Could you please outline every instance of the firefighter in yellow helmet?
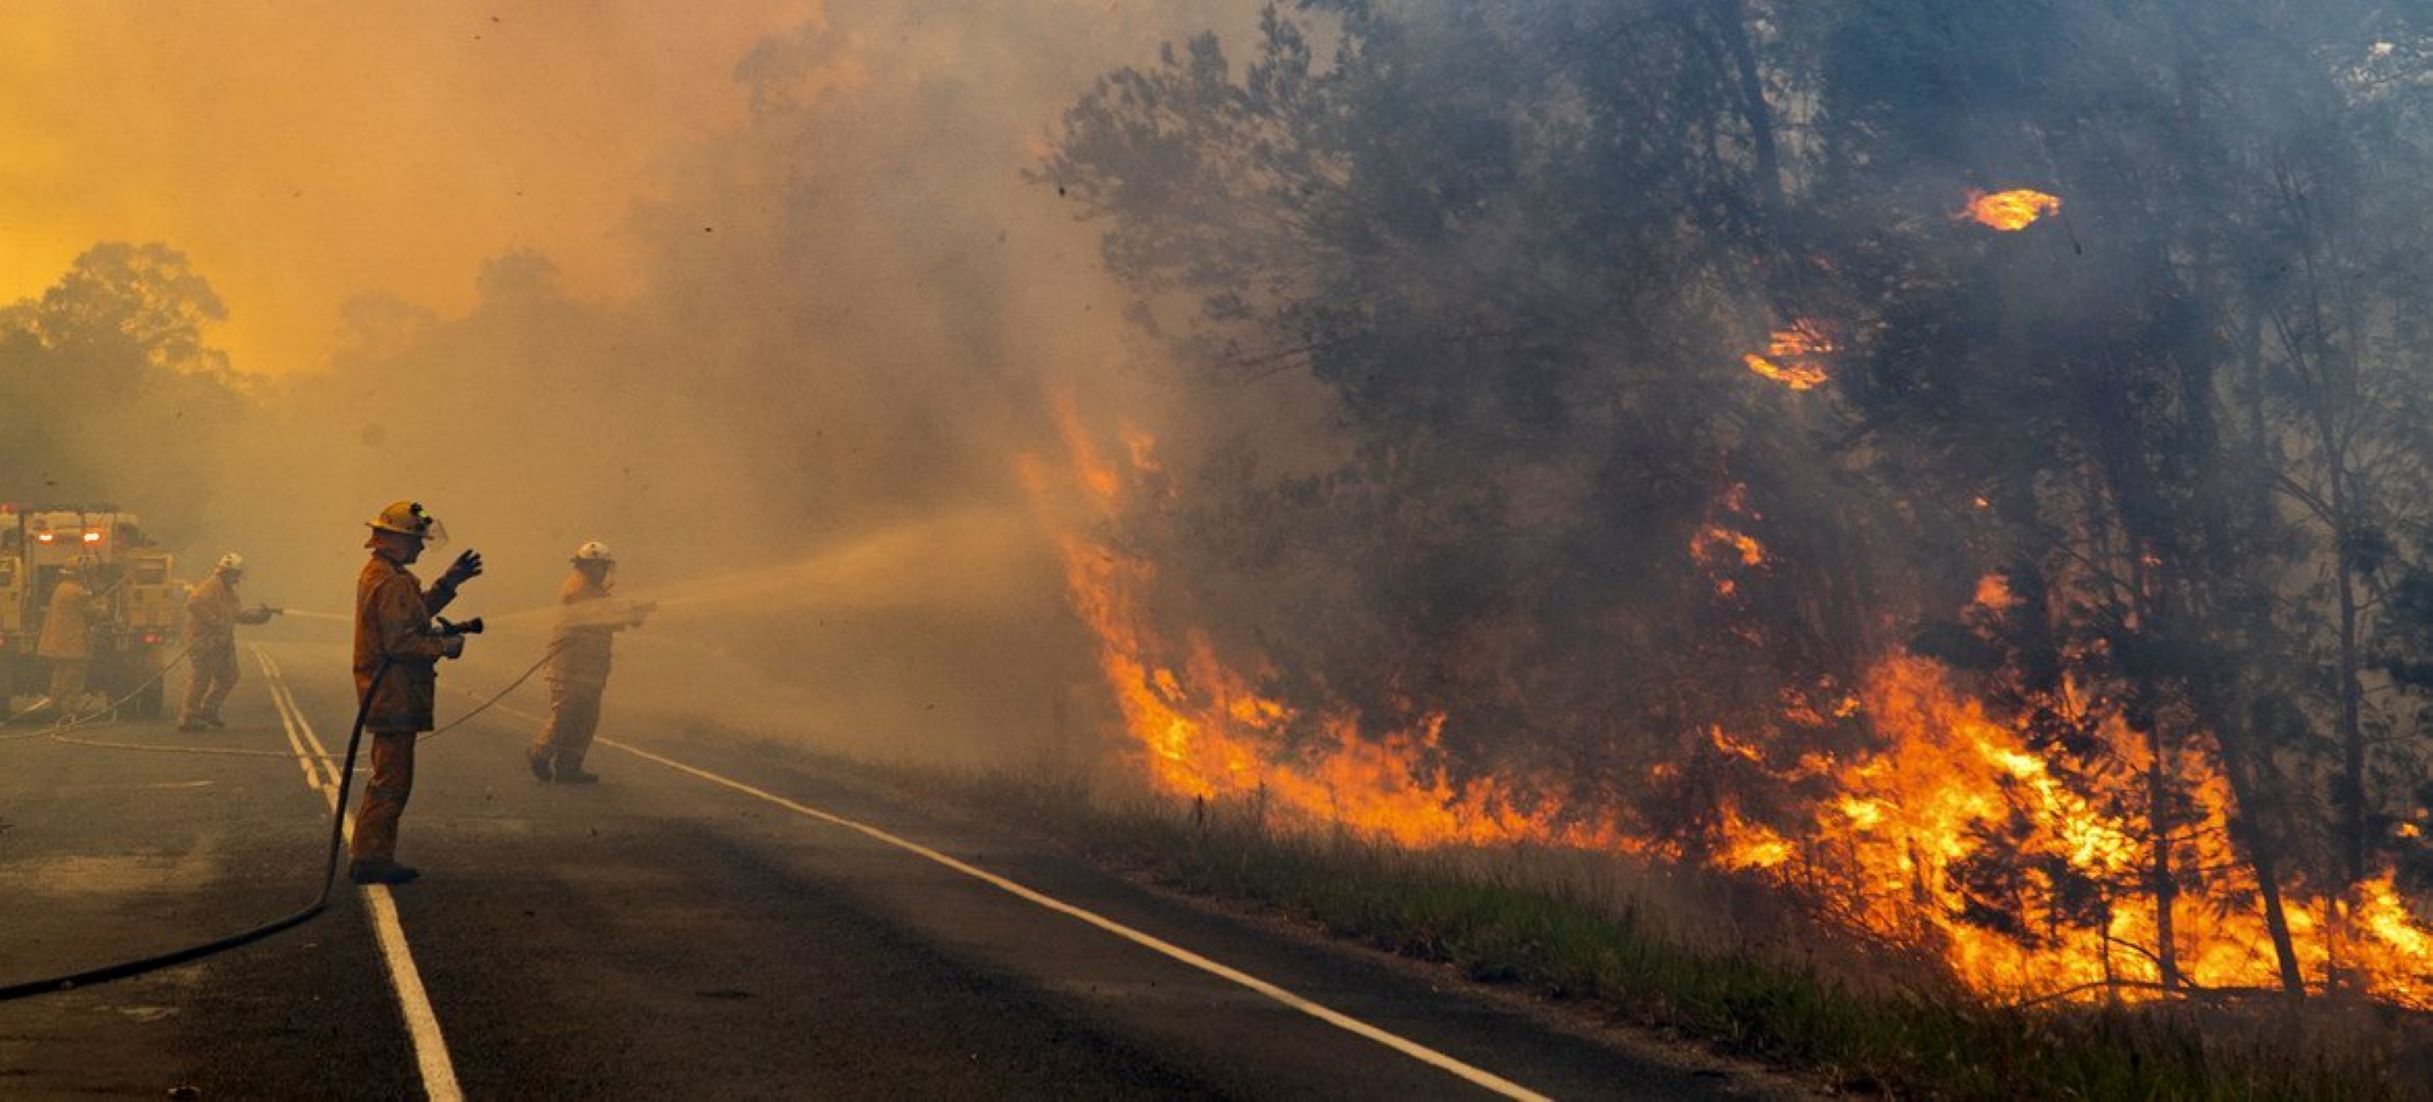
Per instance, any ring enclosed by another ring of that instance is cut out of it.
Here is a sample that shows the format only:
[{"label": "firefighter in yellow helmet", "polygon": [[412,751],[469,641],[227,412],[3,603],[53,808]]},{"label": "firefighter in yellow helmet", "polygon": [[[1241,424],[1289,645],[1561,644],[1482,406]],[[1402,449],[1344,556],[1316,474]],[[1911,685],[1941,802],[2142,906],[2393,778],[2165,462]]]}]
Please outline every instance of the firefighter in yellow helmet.
[{"label": "firefighter in yellow helmet", "polygon": [[98,562],[90,556],[82,556],[62,568],[49,599],[35,653],[50,663],[49,699],[56,714],[66,719],[76,715],[86,694],[95,627],[109,616],[107,597],[96,594],[90,586],[97,580]]},{"label": "firefighter in yellow helmet", "polygon": [[534,777],[543,782],[591,784],[599,779],[582,765],[599,722],[602,698],[610,669],[614,634],[640,625],[655,606],[648,603],[632,604],[613,597],[615,558],[607,545],[594,540],[579,547],[572,558],[573,570],[560,591],[561,615],[552,639],[546,678],[550,691],[550,712],[527,756]]},{"label": "firefighter in yellow helmet", "polygon": [[464,637],[441,631],[434,618],[454,599],[460,586],[483,572],[479,553],[465,550],[427,590],[409,569],[430,543],[445,543],[445,529],[417,503],[398,500],[369,522],[371,556],[359,578],[355,620],[353,666],[367,733],[372,737],[371,774],[356,819],[351,845],[350,878],[357,883],[401,884],[417,878],[418,871],[395,861],[399,821],[412,789],[415,745],[419,733],[433,729],[437,661],[462,655]]},{"label": "firefighter in yellow helmet", "polygon": [[264,624],[279,611],[265,606],[242,608],[236,591],[246,572],[242,556],[231,551],[220,558],[209,575],[189,591],[186,607],[189,679],[177,729],[184,732],[223,727],[219,709],[239,679],[234,627]]}]

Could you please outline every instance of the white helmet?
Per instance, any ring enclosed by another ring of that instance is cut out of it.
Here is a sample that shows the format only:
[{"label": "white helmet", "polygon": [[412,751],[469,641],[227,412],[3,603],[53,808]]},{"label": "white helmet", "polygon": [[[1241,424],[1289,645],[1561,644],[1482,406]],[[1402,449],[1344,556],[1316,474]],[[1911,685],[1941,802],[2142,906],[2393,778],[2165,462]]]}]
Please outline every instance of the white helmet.
[{"label": "white helmet", "polygon": [[583,544],[575,551],[572,561],[577,563],[596,562],[614,565],[614,554],[607,545],[599,541],[590,541]]},{"label": "white helmet", "polygon": [[245,568],[244,558],[238,553],[231,551],[220,557],[215,566],[216,570],[223,572],[243,572]]}]

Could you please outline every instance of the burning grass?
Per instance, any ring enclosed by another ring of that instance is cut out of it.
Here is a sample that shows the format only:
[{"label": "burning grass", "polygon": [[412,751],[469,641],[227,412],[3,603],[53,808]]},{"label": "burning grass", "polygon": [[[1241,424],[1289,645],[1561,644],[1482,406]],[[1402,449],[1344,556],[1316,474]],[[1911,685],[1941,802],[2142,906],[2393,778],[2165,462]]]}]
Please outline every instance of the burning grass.
[{"label": "burning grass", "polygon": [[[1951,1098],[2433,1098],[2433,1016],[2360,1000],[2313,1000],[2301,1006],[2263,997],[2139,1004],[2054,1001],[2015,1007],[1983,999],[1904,946],[1858,937],[1826,922],[1764,874],[1563,847],[1503,844],[1412,848],[1348,829],[1299,830],[1280,822],[1280,809],[1255,797],[1193,801],[1158,794],[1102,759],[1050,759],[1010,772],[949,771],[899,760],[886,764],[821,757],[822,772],[843,784],[941,817],[1061,845],[1100,865],[1228,908],[1283,918],[1334,938],[1454,970],[1470,981],[1516,989],[1615,1025],[1661,1031],[1725,1054],[1787,1070],[1838,1093]],[[750,740],[759,752],[800,760],[800,744]]]},{"label": "burning grass", "polygon": [[2374,1004],[2317,1002],[2298,1009],[2274,1000],[2008,1007],[1984,1001],[1890,948],[1811,924],[1760,877],[1575,850],[1502,845],[1414,850],[1344,830],[1308,833],[1280,829],[1257,800],[1184,803],[1155,797],[1112,799],[1071,774],[940,778],[916,772],[919,788],[955,791],[970,805],[1170,889],[1287,918],[1385,952],[1452,967],[1470,980],[1513,987],[1626,1024],[1672,1032],[1725,1053],[1820,1077],[1833,1090],[1929,1097],[2433,1098],[2433,1018]]},{"label": "burning grass", "polygon": [[[2387,869],[2339,902],[2347,911],[2260,908],[2260,881],[2233,843],[2235,802],[2218,755],[2162,743],[2131,727],[2125,713],[2064,680],[2037,701],[2046,728],[2069,727],[2070,740],[2047,737],[1960,672],[1924,655],[1896,651],[1876,658],[1858,685],[1833,688],[1822,703],[1794,699],[1779,720],[1745,733],[1712,728],[1706,740],[1790,808],[1760,822],[1729,792],[1685,795],[1709,805],[1704,832],[1650,833],[1614,807],[1566,804],[1560,778],[1477,772],[1456,776],[1444,763],[1441,710],[1402,730],[1376,730],[1355,713],[1306,707],[1270,694],[1264,661],[1228,658],[1196,627],[1171,637],[1149,612],[1159,564],[1072,528],[1056,524],[1072,607],[1096,638],[1100,668],[1145,781],[1159,794],[1199,801],[1253,800],[1298,829],[1338,830],[1414,848],[1521,844],[1693,862],[1764,878],[1849,934],[1902,946],[1987,1000],[2126,999],[2273,989],[2287,967],[2315,992],[2340,982],[2398,1006],[2433,1010],[2433,933]],[[1761,518],[1737,484],[1721,497],[1686,552],[1730,599],[1743,572],[1767,568],[1768,549],[1738,526]],[[1073,482],[1103,521],[1122,518],[1128,483],[1064,406]],[[1985,622],[2021,605],[2000,577],[1985,578],[1962,616]],[[1798,752],[1803,735],[1842,722],[1864,733],[1855,748]],[[1136,472],[1154,460],[1147,435],[1127,428],[1123,436]],[[2160,831],[2151,813],[2159,777],[2168,778],[2173,814]],[[1054,491],[1044,463],[1025,464],[1045,514]],[[1678,780],[1680,763],[1666,763],[1645,779],[1652,791]]]}]

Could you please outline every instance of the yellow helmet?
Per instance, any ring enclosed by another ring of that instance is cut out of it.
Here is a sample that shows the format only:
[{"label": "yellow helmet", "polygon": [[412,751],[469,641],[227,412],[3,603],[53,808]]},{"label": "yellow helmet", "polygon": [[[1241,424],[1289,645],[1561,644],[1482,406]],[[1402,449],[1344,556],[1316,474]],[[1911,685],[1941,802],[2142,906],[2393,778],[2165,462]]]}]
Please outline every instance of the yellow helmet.
[{"label": "yellow helmet", "polygon": [[365,523],[374,530],[415,537],[434,545],[446,543],[446,528],[418,502],[399,500],[382,509],[377,517]]}]

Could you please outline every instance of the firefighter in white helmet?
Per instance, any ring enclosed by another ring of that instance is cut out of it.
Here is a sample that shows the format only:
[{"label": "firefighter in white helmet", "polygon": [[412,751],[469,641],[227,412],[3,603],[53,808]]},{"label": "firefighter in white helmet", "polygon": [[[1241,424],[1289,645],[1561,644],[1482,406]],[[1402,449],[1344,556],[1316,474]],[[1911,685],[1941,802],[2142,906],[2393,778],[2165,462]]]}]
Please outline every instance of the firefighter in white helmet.
[{"label": "firefighter in white helmet", "polygon": [[57,715],[63,718],[76,716],[86,694],[95,626],[109,618],[108,600],[91,588],[98,580],[98,560],[86,554],[63,566],[48,601],[35,653],[50,664],[49,700]]},{"label": "firefighter in white helmet", "polygon": [[437,661],[461,656],[465,636],[443,631],[435,621],[462,585],[483,572],[480,554],[465,550],[427,590],[408,569],[429,544],[446,542],[445,528],[418,503],[398,500],[368,523],[372,555],[359,577],[354,636],[354,670],[366,733],[372,736],[371,774],[355,820],[349,874],[355,883],[401,884],[417,878],[419,871],[395,861],[399,822],[413,786],[415,745],[420,732],[433,730]]},{"label": "firefighter in white helmet", "polygon": [[189,591],[186,607],[189,679],[178,726],[179,731],[196,731],[224,726],[219,709],[239,679],[240,669],[235,647],[235,626],[266,624],[279,610],[262,606],[243,608],[236,591],[246,572],[243,557],[232,550],[220,558],[209,575]]},{"label": "firefighter in white helmet", "polygon": [[574,551],[571,574],[561,588],[561,617],[553,635],[546,674],[550,692],[550,712],[527,755],[532,774],[540,781],[579,784],[596,783],[598,776],[584,769],[584,759],[600,720],[601,702],[610,669],[614,634],[640,625],[655,605],[628,603],[613,596],[615,557],[606,544],[590,540]]}]

